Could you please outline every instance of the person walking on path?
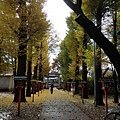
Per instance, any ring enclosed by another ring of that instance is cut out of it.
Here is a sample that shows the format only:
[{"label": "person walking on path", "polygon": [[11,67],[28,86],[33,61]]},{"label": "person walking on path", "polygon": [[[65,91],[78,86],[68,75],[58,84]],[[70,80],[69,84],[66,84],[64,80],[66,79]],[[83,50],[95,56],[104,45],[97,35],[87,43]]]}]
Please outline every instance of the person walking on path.
[{"label": "person walking on path", "polygon": [[54,86],[52,82],[50,89],[51,94],[53,94],[53,90]]}]

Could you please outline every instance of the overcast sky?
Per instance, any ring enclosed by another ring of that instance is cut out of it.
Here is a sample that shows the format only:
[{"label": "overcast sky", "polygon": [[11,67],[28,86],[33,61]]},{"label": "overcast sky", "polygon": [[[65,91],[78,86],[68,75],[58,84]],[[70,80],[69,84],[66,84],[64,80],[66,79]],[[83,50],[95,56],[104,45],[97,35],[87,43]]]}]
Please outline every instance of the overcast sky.
[{"label": "overcast sky", "polygon": [[49,18],[51,22],[54,26],[54,29],[58,31],[56,32],[58,32],[60,36],[59,36],[62,40],[65,36],[66,31],[67,27],[66,22],[66,17],[70,15],[70,13],[72,10],[65,4],[63,0],[47,0],[47,4],[46,4],[45,8],[44,8],[48,16],[48,20]]},{"label": "overcast sky", "polygon": [[[58,34],[58,37],[62,40],[63,40],[66,34],[67,27],[66,22],[66,17],[67,17],[69,16],[71,11],[72,11],[64,2],[63,0],[47,0],[47,2],[44,8],[45,12],[46,11],[48,18],[51,22],[53,24],[54,30],[56,30]],[[57,50],[54,54],[52,52],[50,55],[50,63],[54,62],[53,61],[53,57],[54,58],[58,57],[56,55],[58,54]]]}]

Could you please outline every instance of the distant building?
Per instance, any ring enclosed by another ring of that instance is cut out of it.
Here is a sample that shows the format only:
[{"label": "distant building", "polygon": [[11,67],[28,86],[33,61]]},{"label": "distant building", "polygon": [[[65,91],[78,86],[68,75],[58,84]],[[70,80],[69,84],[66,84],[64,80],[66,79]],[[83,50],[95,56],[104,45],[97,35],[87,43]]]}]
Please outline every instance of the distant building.
[{"label": "distant building", "polygon": [[49,88],[52,83],[53,83],[55,87],[60,88],[61,88],[61,83],[62,81],[60,76],[61,74],[56,73],[58,74],[53,73],[49,73],[47,79],[45,79],[45,81],[47,84],[47,88]]}]

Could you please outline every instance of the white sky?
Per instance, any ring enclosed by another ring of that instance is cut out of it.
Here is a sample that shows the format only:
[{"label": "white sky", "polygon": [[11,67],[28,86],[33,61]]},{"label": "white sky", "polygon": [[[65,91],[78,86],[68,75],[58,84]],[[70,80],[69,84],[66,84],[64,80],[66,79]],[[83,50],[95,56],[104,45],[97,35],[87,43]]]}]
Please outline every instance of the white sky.
[{"label": "white sky", "polygon": [[[67,27],[66,23],[66,19],[70,14],[70,13],[72,10],[65,4],[63,0],[47,0],[47,2],[44,8],[44,9],[46,12],[49,20],[50,20],[53,25],[54,30],[56,30],[58,34],[58,37],[62,40],[63,40],[66,34]],[[54,58],[58,57],[56,56],[58,53],[57,51],[53,54],[54,53],[50,53],[50,63],[54,62],[53,61],[53,57]]]},{"label": "white sky", "polygon": [[52,23],[54,28],[60,36],[59,37],[60,39],[64,39],[66,32],[67,28],[66,21],[66,17],[70,15],[70,13],[72,10],[65,4],[63,0],[47,0],[47,4],[46,4],[45,8],[44,8],[48,16],[48,20],[49,18],[51,22]]}]

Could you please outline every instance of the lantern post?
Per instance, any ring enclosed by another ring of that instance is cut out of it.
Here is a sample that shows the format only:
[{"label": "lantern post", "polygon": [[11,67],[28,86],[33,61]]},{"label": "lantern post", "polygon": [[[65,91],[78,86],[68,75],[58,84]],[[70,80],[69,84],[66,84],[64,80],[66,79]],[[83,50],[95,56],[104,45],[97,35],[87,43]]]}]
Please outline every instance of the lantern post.
[{"label": "lantern post", "polygon": [[103,78],[100,80],[102,83],[102,90],[104,91],[105,99],[105,105],[106,113],[108,113],[108,102],[107,98],[108,96],[108,92],[110,89],[110,85],[112,82],[112,80],[107,78]]},{"label": "lantern post", "polygon": [[18,89],[18,116],[20,116],[20,109],[21,97],[21,93],[23,88],[25,88],[25,84],[27,77],[25,76],[15,76],[14,79],[14,81],[16,85],[16,89]]},{"label": "lantern post", "polygon": [[84,105],[84,89],[87,83],[86,81],[82,80],[81,79],[80,83],[82,90],[82,94],[81,99],[82,97],[82,102]]}]

